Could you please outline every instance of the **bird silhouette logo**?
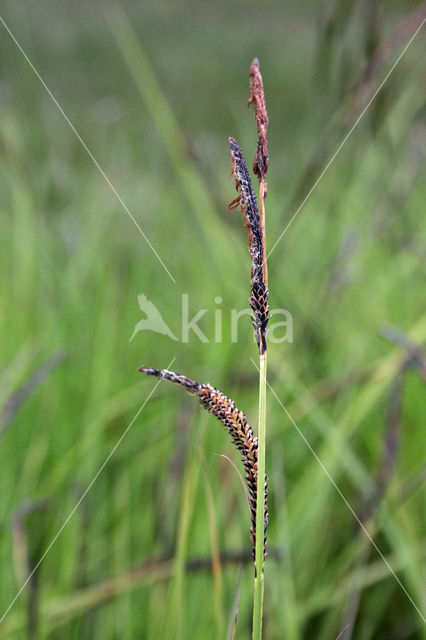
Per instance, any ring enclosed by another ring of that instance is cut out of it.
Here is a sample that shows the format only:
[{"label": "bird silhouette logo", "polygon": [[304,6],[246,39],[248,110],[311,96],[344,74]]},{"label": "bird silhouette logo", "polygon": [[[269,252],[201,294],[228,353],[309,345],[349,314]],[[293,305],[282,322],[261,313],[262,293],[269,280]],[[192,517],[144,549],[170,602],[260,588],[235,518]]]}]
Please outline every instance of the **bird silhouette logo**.
[{"label": "bird silhouette logo", "polygon": [[173,333],[163,319],[160,313],[153,303],[142,293],[138,295],[138,303],[141,310],[146,316],[146,318],[141,320],[136,324],[132,335],[129,341],[130,343],[138,332],[148,330],[168,336],[173,340],[177,341],[178,339]]}]

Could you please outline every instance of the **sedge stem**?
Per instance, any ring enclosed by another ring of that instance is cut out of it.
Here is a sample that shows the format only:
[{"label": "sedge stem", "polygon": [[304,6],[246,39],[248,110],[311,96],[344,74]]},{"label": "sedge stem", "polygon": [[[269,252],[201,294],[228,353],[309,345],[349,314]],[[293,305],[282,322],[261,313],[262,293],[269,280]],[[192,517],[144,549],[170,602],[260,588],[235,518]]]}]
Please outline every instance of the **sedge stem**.
[{"label": "sedge stem", "polygon": [[[260,354],[259,367],[259,410],[258,433],[258,466],[257,489],[256,530],[255,563],[253,625],[252,636],[253,640],[261,640],[262,636],[264,590],[264,550],[265,501],[265,468],[266,446],[266,386],[267,364],[267,356],[266,351]],[[263,257],[264,281],[268,288],[268,276],[266,255],[265,212],[266,182],[262,178],[259,185],[259,212],[263,243]]]},{"label": "sedge stem", "polygon": [[262,636],[263,607],[264,589],[264,540],[265,478],[265,457],[266,413],[266,382],[267,360],[266,353],[260,355],[259,380],[259,419],[258,442],[258,468],[257,491],[256,528],[255,567],[253,619],[253,632],[252,636],[253,640],[261,640]]}]

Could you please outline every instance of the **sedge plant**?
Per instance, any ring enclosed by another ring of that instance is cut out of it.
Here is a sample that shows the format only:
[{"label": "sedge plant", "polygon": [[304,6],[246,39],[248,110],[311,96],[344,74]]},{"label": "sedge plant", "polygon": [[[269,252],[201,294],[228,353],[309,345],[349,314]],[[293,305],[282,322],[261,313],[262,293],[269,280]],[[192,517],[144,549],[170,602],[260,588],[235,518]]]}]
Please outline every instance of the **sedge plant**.
[{"label": "sedge plant", "polygon": [[252,640],[261,640],[262,634],[264,588],[264,562],[266,555],[266,532],[268,521],[267,494],[267,481],[265,471],[266,433],[266,383],[267,361],[268,283],[265,238],[265,201],[267,190],[265,179],[268,167],[267,131],[268,121],[264,97],[263,84],[258,60],[254,59],[250,67],[250,83],[249,106],[253,106],[258,134],[253,170],[259,181],[259,203],[253,187],[249,171],[240,147],[234,138],[229,138],[232,173],[238,193],[237,197],[228,205],[228,209],[239,207],[243,213],[248,231],[249,249],[251,260],[251,284],[250,303],[254,331],[259,353],[259,411],[258,436],[255,435],[243,412],[237,408],[233,400],[211,385],[197,382],[188,377],[167,370],[141,366],[138,370],[146,374],[171,381],[197,397],[201,405],[216,417],[225,426],[241,456],[248,490],[251,524],[250,532],[254,565],[253,611]]}]

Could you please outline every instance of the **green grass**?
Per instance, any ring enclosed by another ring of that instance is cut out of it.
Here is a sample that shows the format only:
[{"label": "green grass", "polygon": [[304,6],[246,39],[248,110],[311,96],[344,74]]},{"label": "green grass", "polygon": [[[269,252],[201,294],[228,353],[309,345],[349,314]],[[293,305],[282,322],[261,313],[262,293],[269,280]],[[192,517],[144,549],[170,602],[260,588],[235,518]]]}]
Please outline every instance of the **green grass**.
[{"label": "green grass", "polygon": [[[235,192],[229,173],[228,135],[236,136],[250,160],[257,135],[248,109],[248,65],[255,54],[260,58],[270,118],[270,170],[268,176],[267,235],[270,248],[301,202],[300,185],[311,157],[328,160],[348,129],[345,117],[354,86],[365,64],[365,21],[358,9],[339,13],[336,31],[327,39],[318,19],[334,9],[330,3],[245,3],[234,0],[210,5],[188,2],[126,8],[130,21],[106,6],[59,3],[5,3],[2,15],[175,278],[173,284],[2,27],[0,128],[2,232],[0,236],[0,407],[49,355],[63,349],[68,357],[28,398],[0,438],[0,616],[21,587],[24,567],[10,522],[25,501],[49,499],[48,511],[29,514],[26,527],[31,563],[36,563],[156,383],[137,373],[139,364],[166,367],[175,356],[173,369],[214,385],[230,395],[257,428],[257,372],[249,357],[257,358],[250,325],[241,320],[238,343],[230,342],[229,309],[247,307],[249,258],[239,214],[224,211]],[[391,382],[404,357],[403,350],[379,336],[383,325],[392,324],[422,344],[426,333],[422,300],[425,184],[422,163],[420,35],[269,259],[270,306],[292,312],[295,342],[268,346],[268,377],[270,384],[357,513],[371,492],[383,452]],[[239,566],[225,563],[214,571],[185,571],[186,562],[217,557],[217,551],[249,551],[249,513],[239,477],[222,453],[239,463],[223,429],[180,393],[161,383],[38,569],[39,638],[218,638],[229,624]],[[422,620],[373,548],[367,551],[352,516],[273,395],[268,393],[267,474],[270,482],[269,549],[280,551],[266,560],[264,638],[336,640],[352,584],[359,585],[360,599],[353,639],[424,638]],[[420,609],[425,536],[420,485],[423,455],[424,389],[419,373],[410,369],[404,376],[399,452],[394,474],[369,532]],[[141,316],[136,297],[142,291],[154,302],[174,332],[180,333],[182,292],[190,295],[190,316],[203,307],[209,311],[199,324],[211,341],[203,345],[193,334],[187,345],[147,331],[128,340]],[[29,589],[25,590],[0,626],[0,638],[26,639]],[[237,639],[250,638],[253,566],[249,562],[242,570]],[[409,10],[409,2],[381,6],[380,34],[386,39]],[[214,310],[223,309],[223,342],[214,344]],[[332,393],[349,372],[353,377]]]}]

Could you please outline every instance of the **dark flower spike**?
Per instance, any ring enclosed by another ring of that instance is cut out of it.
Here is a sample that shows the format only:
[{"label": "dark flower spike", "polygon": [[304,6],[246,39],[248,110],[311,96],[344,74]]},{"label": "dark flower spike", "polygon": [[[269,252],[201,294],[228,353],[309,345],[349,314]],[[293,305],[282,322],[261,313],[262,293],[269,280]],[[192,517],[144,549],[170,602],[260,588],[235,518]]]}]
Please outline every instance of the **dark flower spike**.
[{"label": "dark flower spike", "polygon": [[265,102],[262,77],[260,72],[259,61],[255,57],[251,64],[249,72],[250,83],[249,106],[254,106],[255,117],[257,125],[258,137],[257,149],[253,166],[253,171],[258,177],[260,181],[265,179],[269,163],[267,137],[268,119]]},{"label": "dark flower spike", "polygon": [[264,252],[263,233],[257,203],[257,198],[252,186],[250,175],[241,150],[234,138],[229,138],[231,153],[231,168],[236,188],[241,194],[228,205],[228,210],[240,205],[244,214],[249,237],[249,248],[252,262],[251,277],[251,288],[250,305],[253,312],[253,325],[258,346],[261,354],[266,351],[266,337],[268,317],[268,290],[265,282],[264,265]]},{"label": "dark flower spike", "polygon": [[[256,536],[255,532],[256,522],[256,503],[258,460],[258,440],[255,436],[243,413],[237,408],[232,400],[209,384],[201,384],[184,376],[165,370],[161,370],[140,366],[139,371],[149,375],[168,380],[182,387],[191,393],[197,395],[202,406],[218,418],[226,428],[231,437],[234,444],[240,452],[245,471],[245,475],[249,494],[249,504],[251,516],[251,540],[254,560]],[[268,520],[267,501],[267,484],[265,480],[265,506],[264,547],[266,556],[266,532]]]}]

